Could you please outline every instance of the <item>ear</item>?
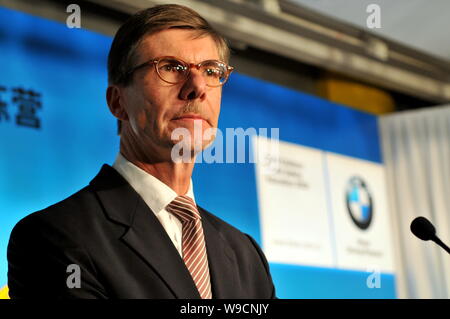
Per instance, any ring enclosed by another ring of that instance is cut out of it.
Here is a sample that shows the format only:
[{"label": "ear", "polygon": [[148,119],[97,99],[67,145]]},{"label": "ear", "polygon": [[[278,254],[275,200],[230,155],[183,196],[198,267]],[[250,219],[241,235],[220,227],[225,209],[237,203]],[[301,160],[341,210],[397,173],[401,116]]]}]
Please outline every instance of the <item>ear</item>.
[{"label": "ear", "polygon": [[123,88],[117,85],[111,85],[107,88],[106,95],[107,103],[111,113],[118,119],[121,120],[128,120],[128,115],[126,111],[124,103]]}]

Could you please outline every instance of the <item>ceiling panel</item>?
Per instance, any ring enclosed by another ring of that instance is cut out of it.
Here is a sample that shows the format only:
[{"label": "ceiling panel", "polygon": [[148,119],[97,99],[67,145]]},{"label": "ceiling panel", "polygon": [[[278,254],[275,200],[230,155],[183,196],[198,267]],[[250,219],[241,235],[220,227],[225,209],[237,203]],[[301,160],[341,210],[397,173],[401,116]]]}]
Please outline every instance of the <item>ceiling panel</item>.
[{"label": "ceiling panel", "polygon": [[450,60],[450,0],[376,0],[290,0],[290,1],[318,11],[323,14],[325,14],[366,29],[366,20],[369,14],[365,11],[368,5],[374,3],[379,5],[381,9],[381,29],[370,29],[369,31],[402,43],[434,55]]}]

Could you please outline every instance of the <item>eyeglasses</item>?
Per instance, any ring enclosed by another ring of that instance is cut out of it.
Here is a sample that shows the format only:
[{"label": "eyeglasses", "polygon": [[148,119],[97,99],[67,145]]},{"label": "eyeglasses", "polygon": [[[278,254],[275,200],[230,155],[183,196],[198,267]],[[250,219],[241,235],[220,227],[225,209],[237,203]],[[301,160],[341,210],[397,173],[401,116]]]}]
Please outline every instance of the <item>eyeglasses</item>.
[{"label": "eyeglasses", "polygon": [[199,64],[188,63],[178,58],[170,56],[165,56],[163,57],[159,57],[139,65],[130,70],[127,74],[129,76],[137,70],[145,66],[154,65],[157,73],[162,81],[172,84],[177,84],[185,81],[189,76],[191,68],[195,68],[200,71],[201,74],[205,80],[207,86],[214,87],[222,86],[227,80],[234,68],[221,61],[215,60],[208,60],[198,63]]}]

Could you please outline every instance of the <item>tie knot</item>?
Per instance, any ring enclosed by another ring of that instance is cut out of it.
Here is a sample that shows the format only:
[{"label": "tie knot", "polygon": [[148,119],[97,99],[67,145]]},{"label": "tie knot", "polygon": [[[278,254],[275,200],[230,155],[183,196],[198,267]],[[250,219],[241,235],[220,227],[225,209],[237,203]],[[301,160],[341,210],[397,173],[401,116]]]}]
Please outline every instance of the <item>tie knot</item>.
[{"label": "tie knot", "polygon": [[169,212],[173,214],[182,222],[186,222],[198,219],[201,219],[200,215],[195,204],[191,198],[185,195],[181,195],[176,197],[166,208]]}]

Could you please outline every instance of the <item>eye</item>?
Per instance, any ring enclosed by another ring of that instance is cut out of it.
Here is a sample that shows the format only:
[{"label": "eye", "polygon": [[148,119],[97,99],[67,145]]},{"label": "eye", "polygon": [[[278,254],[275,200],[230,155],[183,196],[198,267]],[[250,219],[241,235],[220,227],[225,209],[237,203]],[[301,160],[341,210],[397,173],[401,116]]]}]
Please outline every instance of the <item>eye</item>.
[{"label": "eye", "polygon": [[218,72],[218,70],[209,68],[205,70],[206,75],[209,76],[217,76]]},{"label": "eye", "polygon": [[180,63],[176,61],[161,61],[159,65],[159,70],[162,72],[167,72],[182,73],[186,71],[186,67],[184,66]]},{"label": "eye", "polygon": [[212,66],[207,66],[209,67],[205,67],[204,72],[204,74],[208,77],[219,78],[223,77],[224,73],[224,72],[221,68]]}]

